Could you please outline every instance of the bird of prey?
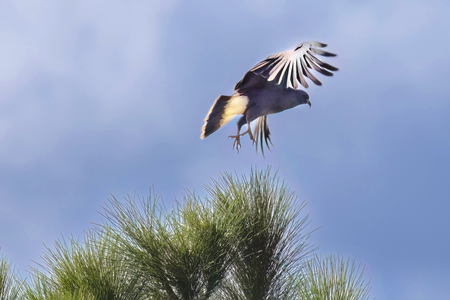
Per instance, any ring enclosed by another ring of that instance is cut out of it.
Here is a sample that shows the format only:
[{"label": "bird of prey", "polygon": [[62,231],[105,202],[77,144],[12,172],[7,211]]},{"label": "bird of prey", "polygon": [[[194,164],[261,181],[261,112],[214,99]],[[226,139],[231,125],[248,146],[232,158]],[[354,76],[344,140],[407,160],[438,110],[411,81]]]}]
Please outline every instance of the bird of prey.
[{"label": "bird of prey", "polygon": [[[259,143],[263,154],[263,138],[269,150],[270,134],[268,124],[268,115],[286,110],[302,104],[311,105],[308,94],[304,91],[297,88],[299,82],[304,88],[308,88],[307,78],[317,85],[321,85],[320,81],[309,71],[313,69],[323,75],[330,76],[334,75],[329,71],[337,71],[338,69],[319,59],[315,55],[330,56],[337,55],[319,49],[327,45],[319,42],[312,41],[299,44],[295,49],[275,54],[268,57],[254,66],[234,87],[235,92],[230,96],[218,96],[207,115],[202,129],[201,138],[203,139],[210,135],[228,122],[237,115],[243,115],[237,122],[237,134],[229,136],[234,139],[233,148],[241,148],[240,137],[248,133],[249,137],[256,145],[257,150]],[[255,125],[253,134],[250,125],[253,120],[257,120]],[[247,130],[240,134],[241,128],[247,124]]]}]

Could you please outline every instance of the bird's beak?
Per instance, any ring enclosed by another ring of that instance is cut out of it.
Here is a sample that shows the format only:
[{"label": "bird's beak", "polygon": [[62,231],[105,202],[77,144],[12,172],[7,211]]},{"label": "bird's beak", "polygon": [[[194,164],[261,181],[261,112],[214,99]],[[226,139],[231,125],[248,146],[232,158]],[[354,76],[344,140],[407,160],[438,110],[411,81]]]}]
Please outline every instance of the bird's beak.
[{"label": "bird's beak", "polygon": [[307,103],[309,106],[310,108],[311,106],[311,101],[310,103],[309,99],[307,99]]}]

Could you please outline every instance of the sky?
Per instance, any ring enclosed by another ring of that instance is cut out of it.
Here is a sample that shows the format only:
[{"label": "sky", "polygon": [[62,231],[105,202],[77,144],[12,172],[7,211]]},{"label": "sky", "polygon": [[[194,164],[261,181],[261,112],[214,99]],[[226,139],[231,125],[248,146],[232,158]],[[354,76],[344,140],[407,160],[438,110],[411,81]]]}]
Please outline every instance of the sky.
[{"label": "sky", "polygon": [[[9,0],[0,2],[0,253],[8,257],[24,277],[39,263],[46,244],[50,249],[56,239],[69,236],[82,238],[83,232],[102,220],[102,208],[113,195],[120,200],[129,195],[147,196],[152,187],[169,208],[185,194],[186,189],[205,196],[204,186],[225,171],[248,175],[252,167],[262,169],[270,165],[297,195],[299,202],[306,201],[305,213],[310,213],[312,228],[317,228],[310,241],[319,245],[321,254],[334,253],[353,258],[368,268],[367,278],[371,278],[373,298],[390,300],[450,299],[450,142],[450,32],[450,4],[446,1],[324,1],[254,0],[237,1],[157,0],[97,1]],[[308,88],[312,108],[305,105],[268,117],[274,148],[263,157],[245,135],[240,153],[232,149],[233,140],[226,138],[236,132],[236,118],[205,140],[200,139],[200,131],[209,108],[219,95],[232,95],[234,86],[251,67],[271,54],[287,50],[311,39],[329,44],[326,49],[339,55],[324,60],[341,69],[332,77],[317,76],[324,86]]]}]

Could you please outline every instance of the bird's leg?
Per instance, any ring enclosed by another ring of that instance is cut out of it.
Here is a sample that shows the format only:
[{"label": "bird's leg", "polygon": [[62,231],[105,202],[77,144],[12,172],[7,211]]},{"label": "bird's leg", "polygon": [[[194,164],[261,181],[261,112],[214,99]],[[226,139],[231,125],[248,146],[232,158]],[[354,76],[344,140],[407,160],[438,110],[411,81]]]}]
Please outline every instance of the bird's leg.
[{"label": "bird's leg", "polygon": [[[239,128],[238,131],[238,136],[243,136],[248,133],[251,140],[254,141],[253,135],[251,131],[250,123],[248,122],[247,121],[248,129],[246,131],[241,134],[239,134]],[[233,138],[237,136],[231,136],[229,137],[233,137]]]},{"label": "bird's leg", "polygon": [[247,131],[244,132],[240,134],[240,129],[238,125],[238,128],[237,135],[233,136],[234,135],[230,135],[229,138],[234,138],[235,140],[233,144],[233,149],[236,148],[239,152],[239,148],[241,147],[240,141],[240,137],[243,136],[248,133],[251,140],[254,142],[254,140],[253,135],[251,131],[250,122],[247,122],[248,127]]},{"label": "bird's leg", "polygon": [[251,131],[250,122],[247,121],[248,129],[247,131],[251,140],[252,140],[254,144],[255,141],[253,135]]}]

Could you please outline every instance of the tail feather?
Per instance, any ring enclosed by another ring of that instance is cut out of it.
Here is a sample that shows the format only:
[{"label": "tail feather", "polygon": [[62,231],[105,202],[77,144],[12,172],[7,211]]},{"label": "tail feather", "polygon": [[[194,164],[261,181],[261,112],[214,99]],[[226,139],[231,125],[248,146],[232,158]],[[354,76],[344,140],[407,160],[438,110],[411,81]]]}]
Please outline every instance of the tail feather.
[{"label": "tail feather", "polygon": [[270,150],[269,142],[273,147],[273,145],[270,139],[270,131],[268,125],[268,117],[267,115],[263,115],[258,118],[254,128],[254,135],[256,147],[256,150],[258,150],[258,142],[259,144],[263,155],[264,157],[263,138],[268,149]]},{"label": "tail feather", "polygon": [[203,139],[205,138],[220,128],[220,127],[225,124],[221,124],[222,116],[224,114],[225,108],[228,102],[231,98],[231,96],[225,96],[223,95],[218,97],[205,118],[205,122],[203,126],[202,131],[201,138]]},{"label": "tail feather", "polygon": [[223,95],[218,97],[205,118],[205,122],[203,126],[202,131],[201,138],[203,139],[210,135],[228,122],[235,116],[239,114],[243,114],[245,110],[248,103],[248,98],[244,96],[225,96]]}]

